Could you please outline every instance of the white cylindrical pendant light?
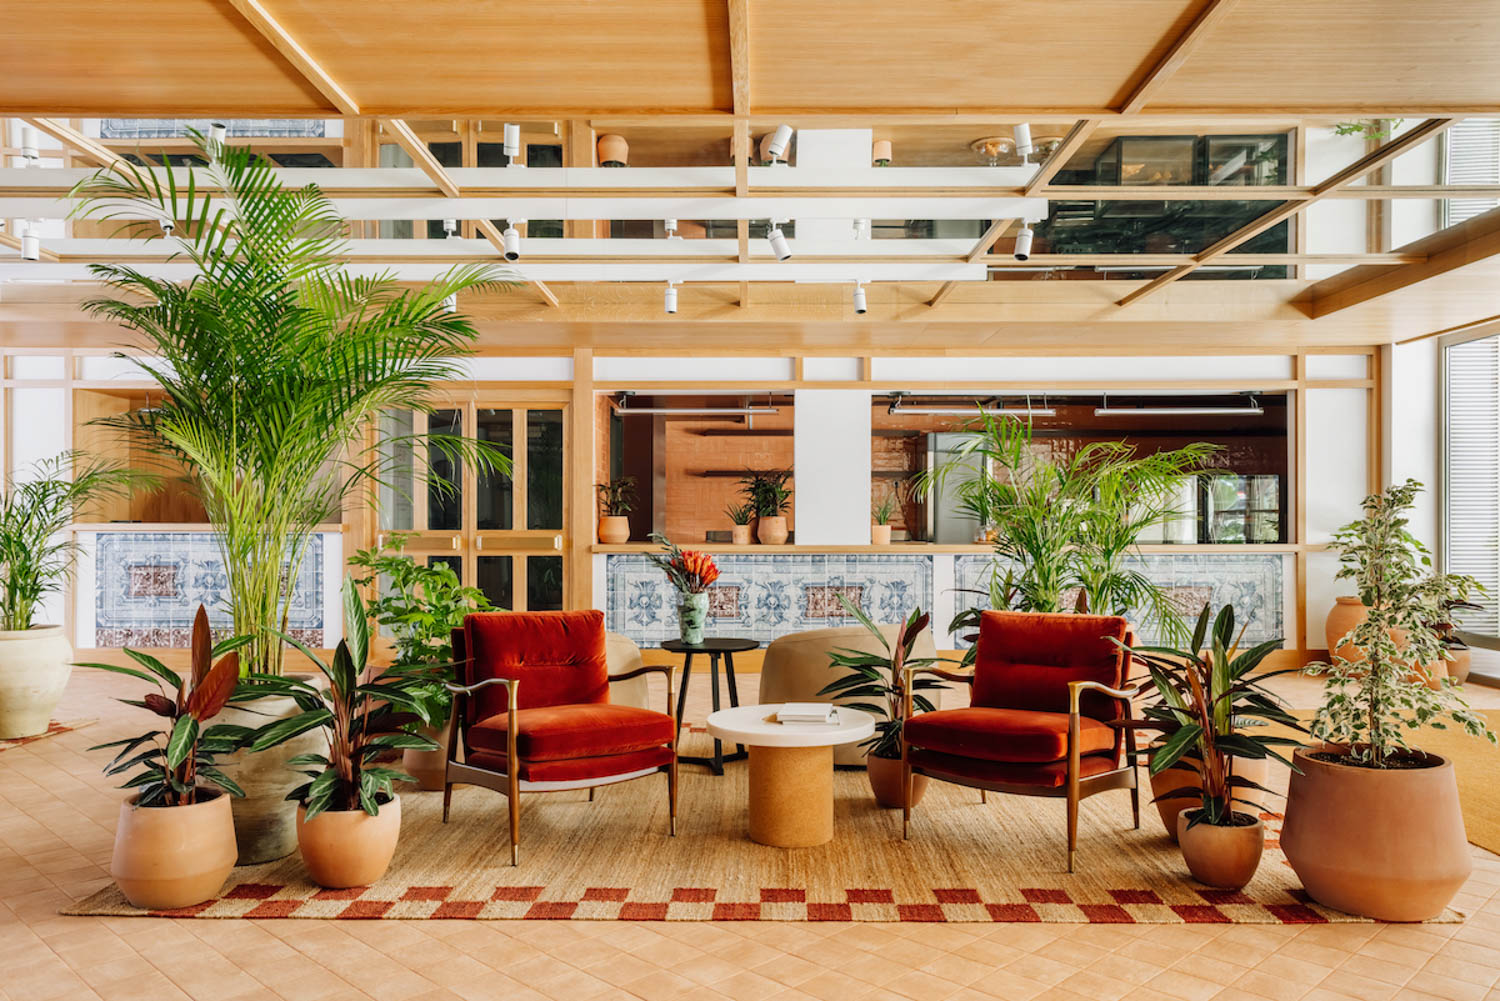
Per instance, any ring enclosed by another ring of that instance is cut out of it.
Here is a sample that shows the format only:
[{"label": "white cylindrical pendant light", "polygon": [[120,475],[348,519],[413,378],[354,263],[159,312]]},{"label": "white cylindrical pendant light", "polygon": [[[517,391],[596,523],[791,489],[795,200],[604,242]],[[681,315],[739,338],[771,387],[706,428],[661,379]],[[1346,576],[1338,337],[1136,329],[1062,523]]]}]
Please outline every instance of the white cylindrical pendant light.
[{"label": "white cylindrical pendant light", "polygon": [[504,255],[507,260],[514,261],[520,258],[520,236],[514,225],[508,225],[502,234],[504,246]]},{"label": "white cylindrical pendant light", "polygon": [[867,313],[867,300],[865,291],[862,286],[862,284],[856,283],[853,295],[853,303],[856,314],[862,315]]},{"label": "white cylindrical pendant light", "polygon": [[1014,256],[1016,260],[1025,261],[1030,258],[1034,236],[1034,231],[1028,226],[1024,226],[1017,235],[1014,250]]},{"label": "white cylindrical pendant light", "polygon": [[33,229],[28,227],[24,232],[21,238],[21,256],[25,260],[34,262],[40,260],[40,235]]},{"label": "white cylindrical pendant light", "polygon": [[785,261],[791,257],[791,252],[786,238],[779,225],[774,225],[767,236],[773,253],[778,261]]},{"label": "white cylindrical pendant light", "polygon": [[668,314],[675,314],[678,310],[678,290],[672,282],[668,282],[664,294],[664,312]]},{"label": "white cylindrical pendant light", "polygon": [[1020,123],[1014,126],[1013,132],[1017,154],[1023,158],[1029,156],[1034,150],[1030,127],[1028,123]]},{"label": "white cylindrical pendant light", "polygon": [[515,123],[505,123],[503,129],[503,153],[509,158],[514,158],[520,156],[520,126]]}]

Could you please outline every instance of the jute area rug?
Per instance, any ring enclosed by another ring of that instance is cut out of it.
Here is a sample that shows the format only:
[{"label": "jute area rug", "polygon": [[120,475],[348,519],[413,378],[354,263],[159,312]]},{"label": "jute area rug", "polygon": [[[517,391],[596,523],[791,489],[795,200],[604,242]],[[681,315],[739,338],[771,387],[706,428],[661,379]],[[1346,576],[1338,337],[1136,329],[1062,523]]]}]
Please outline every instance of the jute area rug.
[{"label": "jute area rug", "polygon": [[[1243,892],[1214,891],[1194,882],[1144,794],[1141,830],[1132,830],[1127,792],[1104,793],[1082,804],[1077,874],[1065,873],[1064,800],[993,795],[982,805],[977,791],[934,782],[915,813],[911,840],[901,840],[900,813],[876,807],[862,771],[839,771],[835,779],[835,839],[822,847],[788,850],[757,845],[746,837],[747,764],[737,761],[719,778],[691,765],[682,767],[678,837],[667,838],[666,778],[655,776],[601,789],[592,803],[582,791],[523,796],[521,865],[510,867],[504,796],[474,787],[456,788],[451,823],[441,824],[441,793],[405,792],[400,846],[387,876],[371,887],[325,892],[308,881],[297,854],[275,863],[235,869],[219,898],[180,913],[192,917],[424,919],[781,920],[1114,923],[1320,923],[1358,920],[1308,902],[1276,842],[1279,815],[1268,814],[1268,841],[1257,877]],[[79,902],[68,914],[137,915],[112,885]]]},{"label": "jute area rug", "polygon": [[[1411,736],[1412,741],[1424,750],[1450,758],[1454,763],[1467,836],[1470,842],[1500,855],[1500,787],[1496,781],[1500,774],[1500,748],[1456,730],[1425,730]],[[1500,710],[1479,711],[1487,719],[1490,729],[1500,734]]]},{"label": "jute area rug", "polygon": [[94,724],[98,720],[90,718],[66,721],[51,720],[48,729],[41,733],[23,737],[0,740],[0,752],[8,750],[65,733],[85,728]]}]

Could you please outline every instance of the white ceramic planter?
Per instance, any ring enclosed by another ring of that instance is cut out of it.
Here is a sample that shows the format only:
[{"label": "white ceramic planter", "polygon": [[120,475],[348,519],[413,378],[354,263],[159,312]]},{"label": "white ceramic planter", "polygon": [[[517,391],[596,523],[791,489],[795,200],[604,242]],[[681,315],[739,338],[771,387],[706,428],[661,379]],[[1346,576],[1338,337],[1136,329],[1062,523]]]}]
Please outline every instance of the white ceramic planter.
[{"label": "white ceramic planter", "polygon": [[12,739],[40,734],[47,730],[52,713],[61,697],[71,673],[73,653],[61,626],[43,625],[26,630],[0,631],[0,739]]},{"label": "white ceramic planter", "polygon": [[[297,849],[296,804],[285,799],[289,792],[306,781],[306,776],[286,765],[289,758],[302,753],[327,753],[327,738],[322,728],[315,728],[272,748],[257,753],[244,749],[219,757],[219,768],[245,791],[245,797],[234,799],[231,805],[238,850],[238,865],[258,864],[286,857]],[[241,707],[232,704],[224,709],[216,721],[258,728],[301,711],[290,696],[254,700]]]}]

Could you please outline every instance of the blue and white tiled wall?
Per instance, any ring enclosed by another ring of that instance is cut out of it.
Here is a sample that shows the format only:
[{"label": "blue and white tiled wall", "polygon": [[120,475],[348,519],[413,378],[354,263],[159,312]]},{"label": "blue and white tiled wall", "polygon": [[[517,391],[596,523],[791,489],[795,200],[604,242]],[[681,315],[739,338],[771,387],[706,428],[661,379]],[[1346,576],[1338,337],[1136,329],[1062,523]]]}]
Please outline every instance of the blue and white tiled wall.
[{"label": "blue and white tiled wall", "polygon": [[[198,604],[205,605],[216,631],[229,627],[226,569],[213,533],[177,531],[112,531],[81,534],[75,643],[81,647],[186,647]],[[342,537],[336,532],[315,535],[304,556],[292,598],[288,632],[312,647],[326,647],[340,636],[338,568],[342,566]]]},{"label": "blue and white tiled wall", "polygon": [[[994,558],[987,554],[782,553],[760,554],[715,554],[722,575],[711,590],[707,635],[751,638],[764,643],[785,634],[850,622],[836,596],[843,594],[879,623],[897,621],[917,606],[933,612],[939,646],[962,647],[962,640],[941,634],[954,613],[979,600],[964,589],[986,590]],[[1143,555],[1131,565],[1167,588],[1187,614],[1194,615],[1206,600],[1216,607],[1231,602],[1240,621],[1249,623],[1245,639],[1256,642],[1285,636],[1286,554],[1248,552],[1243,554],[1181,553]],[[655,646],[677,635],[676,593],[663,575],[643,554],[611,554],[603,559],[603,594],[607,628],[630,637],[643,646]],[[1158,640],[1148,631],[1142,641]]]}]

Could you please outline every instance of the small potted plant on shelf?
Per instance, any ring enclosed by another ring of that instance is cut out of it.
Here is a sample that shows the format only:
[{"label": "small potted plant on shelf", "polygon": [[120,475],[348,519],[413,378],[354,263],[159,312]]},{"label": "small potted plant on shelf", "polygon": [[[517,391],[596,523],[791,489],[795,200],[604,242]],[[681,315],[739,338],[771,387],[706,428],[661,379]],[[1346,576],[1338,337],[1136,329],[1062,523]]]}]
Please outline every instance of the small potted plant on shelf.
[{"label": "small potted plant on shelf", "polygon": [[403,665],[430,665],[434,678],[412,688],[412,694],[423,702],[429,722],[417,731],[437,744],[436,750],[409,748],[403,752],[402,767],[425,792],[444,788],[452,695],[442,682],[455,679],[451,631],[461,626],[468,613],[494,608],[480,589],[463,586],[451,566],[441,561],[426,565],[402,552],[411,535],[398,533],[387,538],[385,546],[358,551],[349,562],[368,574],[354,580],[356,585],[378,589],[367,610],[377,625],[390,631],[394,644],[394,662]]},{"label": "small potted plant on shelf", "polygon": [[250,641],[248,635],[212,644],[206,609],[200,604],[193,624],[188,677],[181,677],[155,657],[129,649],[123,651],[141,667],[94,663],[79,665],[134,677],[157,687],[140,700],[120,699],[123,704],[144,708],[160,718],[160,726],[141,735],[97,745],[89,750],[120,748],[104,771],[107,776],[138,769],[121,787],[135,790],[121,805],[109,872],[126,898],[135,907],[158,910],[187,907],[215,897],[236,862],[237,848],[229,796],[243,796],[243,791],[216,767],[216,755],[234,751],[246,737],[249,729],[231,724],[209,725],[239,689],[239,657],[236,649]]},{"label": "small potted plant on shelf", "polygon": [[602,511],[598,527],[599,542],[607,544],[622,544],[629,541],[630,528],[627,516],[634,508],[638,498],[635,477],[625,476],[596,485]]},{"label": "small potted plant on shelf", "polygon": [[[1235,633],[1233,606],[1225,605],[1211,621],[1211,607],[1205,603],[1187,650],[1158,647],[1130,647],[1128,652],[1147,666],[1155,690],[1154,701],[1143,709],[1144,720],[1130,721],[1133,728],[1161,731],[1160,742],[1146,751],[1157,806],[1181,799],[1187,806],[1175,815],[1175,835],[1193,878],[1213,888],[1240,889],[1254,877],[1263,851],[1265,832],[1260,816],[1236,808],[1246,806],[1259,812],[1265,808],[1243,798],[1246,789],[1271,794],[1262,782],[1247,776],[1240,762],[1287,761],[1276,748],[1301,746],[1295,738],[1253,732],[1271,722],[1303,733],[1306,729],[1263,684],[1267,678],[1287,671],[1253,675],[1271,651],[1281,648],[1282,639],[1272,639],[1242,651]],[[1157,778],[1176,771],[1180,780],[1165,788],[1157,786]]]},{"label": "small potted plant on shelf", "polygon": [[785,543],[789,536],[785,514],[790,504],[791,490],[787,485],[793,471],[787,469],[747,473],[740,481],[742,492],[754,510],[758,520],[756,533],[758,541],[763,544],[776,545]]},{"label": "small potted plant on shelf", "polygon": [[1312,898],[1329,907],[1384,921],[1419,921],[1439,916],[1469,875],[1472,868],[1452,761],[1410,746],[1405,736],[1412,730],[1453,727],[1496,743],[1483,718],[1470,710],[1449,679],[1433,689],[1412,665],[1441,663],[1447,650],[1432,624],[1447,621],[1449,610],[1481,589],[1468,576],[1433,573],[1426,549],[1408,530],[1407,514],[1422,484],[1410,479],[1363,500],[1364,517],[1338,530],[1332,546],[1342,559],[1338,577],[1353,580],[1366,614],[1335,647],[1348,643],[1362,656],[1307,666],[1308,672],[1326,672],[1325,697],[1312,723],[1312,734],[1326,743],[1295,753],[1299,773],[1292,775],[1281,842],[1288,860]]},{"label": "small potted plant on shelf", "polygon": [[255,696],[284,695],[295,699],[302,713],[273,721],[252,734],[249,747],[261,752],[301,733],[321,727],[327,739],[327,754],[304,753],[287,762],[311,778],[286,796],[297,803],[296,828],[298,846],[310,877],[322,887],[339,888],[368,885],[383,877],[395,852],[400,830],[400,801],[393,784],[414,779],[405,773],[378,765],[375,759],[389,749],[434,750],[437,744],[409,728],[433,723],[419,691],[434,681],[437,672],[428,664],[370,668],[367,611],[352,580],[346,578],[343,590],[346,638],[340,641],[329,664],[299,641],[283,633],[283,638],[307,656],[328,679],[326,690],[288,675],[253,675]]},{"label": "small potted plant on shelf", "polygon": [[37,608],[47,596],[60,590],[72,574],[77,546],[67,528],[90,501],[127,494],[134,483],[150,479],[118,467],[88,462],[80,453],[69,452],[38,463],[0,493],[0,739],[12,739],[44,733],[70,676],[73,651],[62,626],[36,623]]},{"label": "small potted plant on shelf", "polygon": [[[871,790],[880,806],[890,809],[902,808],[902,731],[905,709],[905,669],[913,667],[926,667],[939,662],[938,658],[913,658],[912,653],[919,636],[928,626],[931,616],[916,608],[900,626],[891,642],[864,612],[840,593],[839,598],[847,613],[861,623],[874,637],[884,654],[841,649],[830,652],[830,666],[848,671],[816,693],[820,696],[833,696],[839,705],[876,715],[875,734],[858,746],[867,751],[866,768]],[[945,687],[934,677],[921,677],[913,680],[912,711],[929,712],[935,707],[921,692]],[[927,787],[927,776],[913,775],[912,805],[920,801]]]},{"label": "small potted plant on shelf", "polygon": [[733,545],[749,545],[751,541],[751,523],[755,516],[755,509],[749,502],[736,505],[732,504],[725,508],[725,513],[732,525],[731,540]]},{"label": "small potted plant on shelf", "polygon": [[888,495],[877,504],[872,505],[871,543],[875,545],[888,545],[891,541],[891,529],[890,521],[894,513],[896,498],[893,493]]},{"label": "small potted plant on shelf", "polygon": [[666,550],[665,554],[649,553],[648,558],[664,572],[679,594],[678,614],[681,639],[683,643],[696,646],[703,642],[708,610],[708,590],[720,574],[711,554],[681,549],[659,533],[652,533],[650,538]]}]

